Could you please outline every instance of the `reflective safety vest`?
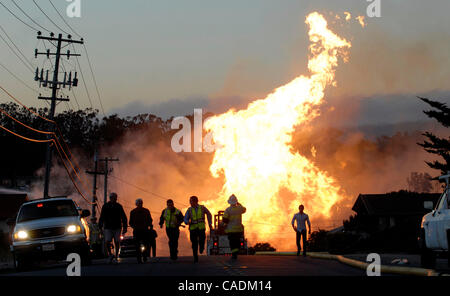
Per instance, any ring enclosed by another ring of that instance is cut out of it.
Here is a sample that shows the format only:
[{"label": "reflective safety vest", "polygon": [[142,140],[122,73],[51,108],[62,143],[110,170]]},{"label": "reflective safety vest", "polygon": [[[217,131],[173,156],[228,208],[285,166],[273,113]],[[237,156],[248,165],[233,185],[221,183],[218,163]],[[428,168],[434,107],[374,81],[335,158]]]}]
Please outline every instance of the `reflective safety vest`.
[{"label": "reflective safety vest", "polygon": [[93,244],[99,244],[101,243],[100,234],[100,229],[98,225],[99,224],[89,223],[90,235],[90,243]]},{"label": "reflective safety vest", "polygon": [[224,213],[223,218],[230,220],[227,224],[225,231],[227,233],[237,233],[242,232],[244,231],[244,227],[242,224],[242,215],[245,209],[241,206],[230,207],[226,209]]},{"label": "reflective safety vest", "polygon": [[167,208],[165,210],[164,216],[165,220],[166,228],[177,228],[178,226],[177,215],[181,214],[179,210],[175,208],[175,209],[174,213]]},{"label": "reflective safety vest", "polygon": [[206,229],[205,224],[205,222],[202,208],[204,207],[200,205],[198,205],[197,209],[190,207],[189,212],[190,210],[190,215],[191,221],[189,227],[190,230],[194,230],[197,229],[202,230]]}]

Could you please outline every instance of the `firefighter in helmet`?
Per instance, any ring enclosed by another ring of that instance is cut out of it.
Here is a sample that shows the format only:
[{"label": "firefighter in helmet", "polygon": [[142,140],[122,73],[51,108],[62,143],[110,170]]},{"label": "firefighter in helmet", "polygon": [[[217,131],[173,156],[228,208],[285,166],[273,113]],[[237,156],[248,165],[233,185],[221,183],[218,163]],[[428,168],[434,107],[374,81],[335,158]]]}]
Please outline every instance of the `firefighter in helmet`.
[{"label": "firefighter in helmet", "polygon": [[228,202],[231,205],[225,211],[223,215],[223,223],[226,225],[225,232],[228,236],[231,251],[232,255],[232,259],[236,259],[240,249],[240,240],[243,235],[244,231],[244,227],[242,224],[242,214],[246,213],[246,208],[241,205],[234,194],[229,197]]}]

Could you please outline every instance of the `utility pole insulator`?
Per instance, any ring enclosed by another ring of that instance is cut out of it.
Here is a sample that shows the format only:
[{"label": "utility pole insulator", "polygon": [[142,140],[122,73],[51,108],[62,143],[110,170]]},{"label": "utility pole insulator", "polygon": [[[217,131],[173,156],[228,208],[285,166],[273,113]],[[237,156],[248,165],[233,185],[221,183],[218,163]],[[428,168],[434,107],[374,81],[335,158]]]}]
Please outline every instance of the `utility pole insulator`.
[{"label": "utility pole insulator", "polygon": [[[39,50],[35,48],[35,55],[36,59],[40,55],[45,55],[48,59],[52,56],[54,56],[55,60],[53,72],[53,79],[49,82],[49,70],[46,71],[46,77],[44,81],[44,69],[41,69],[40,77],[38,77],[39,70],[36,68],[35,80],[39,82],[39,86],[48,87],[53,91],[51,97],[43,97],[39,95],[38,99],[48,100],[51,101],[50,110],[48,118],[53,121],[55,116],[56,102],[59,101],[69,101],[69,98],[58,98],[58,90],[60,89],[60,85],[66,86],[66,74],[63,82],[58,81],[58,77],[61,55],[69,57],[72,56],[81,56],[77,54],[71,54],[69,50],[66,54],[60,54],[64,43],[71,44],[71,43],[84,44],[84,40],[72,40],[70,36],[67,40],[60,33],[56,39],[54,33],[50,33],[50,37],[44,37],[41,32],[38,32],[37,40],[49,41],[56,47],[56,51],[52,53],[50,49],[48,49],[44,52],[39,52]],[[52,146],[50,141],[47,145],[46,158],[46,164],[44,188],[44,198],[49,198],[49,193],[50,176],[52,157]],[[49,131],[53,132],[54,128],[53,123],[49,123]],[[48,135],[48,139],[51,139],[52,135]],[[68,84],[71,86],[77,86],[72,84]]]}]

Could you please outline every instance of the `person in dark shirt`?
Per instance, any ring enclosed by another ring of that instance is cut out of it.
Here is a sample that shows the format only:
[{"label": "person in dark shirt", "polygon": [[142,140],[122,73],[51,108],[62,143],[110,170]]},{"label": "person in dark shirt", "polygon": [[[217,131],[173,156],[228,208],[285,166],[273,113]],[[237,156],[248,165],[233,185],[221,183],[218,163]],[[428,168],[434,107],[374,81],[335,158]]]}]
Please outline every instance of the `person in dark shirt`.
[{"label": "person in dark shirt", "polygon": [[174,207],[174,203],[172,199],[168,199],[167,202],[167,208],[162,211],[159,224],[162,229],[165,222],[166,226],[166,233],[168,237],[169,241],[170,257],[173,260],[177,260],[178,248],[178,241],[180,233],[179,228],[184,219],[182,212]]},{"label": "person in dark shirt", "polygon": [[[120,241],[121,229],[124,235],[127,231],[127,227],[128,225],[127,218],[122,206],[117,202],[117,193],[111,193],[109,197],[110,201],[103,205],[100,216],[99,221],[99,227],[104,229],[104,234],[107,251],[109,256],[110,262],[117,261],[118,256],[120,248]],[[114,241],[114,245],[115,253],[112,252],[112,241]]]},{"label": "person in dark shirt", "polygon": [[[143,207],[143,199],[138,198],[135,203],[137,207],[130,212],[130,219],[129,223],[133,230],[133,236],[135,241],[136,249],[137,253],[140,254],[141,243],[144,245],[145,249],[142,255],[142,261],[146,262],[148,257],[150,256],[150,249],[152,246],[154,256],[156,255],[155,244],[151,243],[155,240],[151,231],[153,228],[152,221],[153,221],[149,210]],[[141,256],[138,254],[138,262],[141,263]]]}]

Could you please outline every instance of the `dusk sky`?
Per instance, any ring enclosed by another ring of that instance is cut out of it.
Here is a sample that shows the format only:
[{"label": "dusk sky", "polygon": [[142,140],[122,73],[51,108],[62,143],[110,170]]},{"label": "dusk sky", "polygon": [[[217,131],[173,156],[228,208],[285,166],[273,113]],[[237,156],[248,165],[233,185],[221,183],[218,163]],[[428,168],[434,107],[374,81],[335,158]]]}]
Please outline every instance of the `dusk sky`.
[{"label": "dusk sky", "polygon": [[[202,107],[215,112],[222,112],[233,106],[240,108],[253,99],[263,98],[274,89],[303,74],[308,75],[306,67],[309,42],[304,21],[307,14],[316,11],[323,13],[334,31],[352,42],[348,63],[339,65],[337,72],[337,87],[329,90],[326,98],[327,108],[336,107],[339,124],[377,124],[421,120],[427,118],[420,112],[425,106],[416,100],[415,95],[429,95],[444,102],[448,102],[450,91],[448,80],[450,72],[450,34],[449,1],[381,0],[381,18],[366,18],[367,27],[362,28],[354,18],[359,15],[365,15],[368,2],[361,0],[328,1],[322,0],[306,1],[274,0],[224,1],[157,1],[81,0],[82,18],[66,18],[65,10],[69,3],[64,0],[51,0],[74,29],[84,37],[95,73],[106,114],[116,113],[127,115],[147,112],[166,117],[192,113],[194,107]],[[42,67],[45,61],[44,56],[34,60],[33,52],[37,44],[42,51],[43,43],[37,43],[36,34],[0,6],[0,24],[35,67]],[[29,85],[37,89],[33,76],[0,39],[0,62]],[[0,80],[2,85],[31,106],[44,106],[35,93],[26,88],[0,67]],[[55,32],[60,32],[30,0],[15,0],[38,24]],[[78,45],[77,50],[84,55],[80,59],[94,108],[100,107],[83,48]],[[70,32],[47,0],[36,0],[42,9],[65,31]],[[90,106],[81,79],[75,92],[81,109]],[[35,26],[10,0],[1,0],[3,4],[29,24]],[[353,18],[351,22],[336,20],[335,15],[344,16],[344,11],[350,12]],[[354,108],[359,111],[350,116],[345,111]],[[61,103],[56,111],[64,111],[67,107]],[[0,102],[8,102],[7,97],[1,93]],[[65,66],[73,69],[73,59]],[[75,107],[73,95],[67,91]]]}]

